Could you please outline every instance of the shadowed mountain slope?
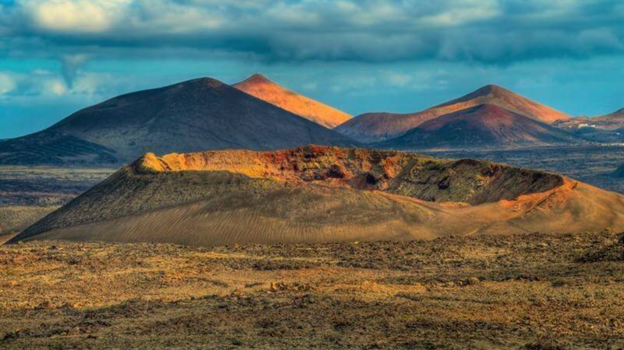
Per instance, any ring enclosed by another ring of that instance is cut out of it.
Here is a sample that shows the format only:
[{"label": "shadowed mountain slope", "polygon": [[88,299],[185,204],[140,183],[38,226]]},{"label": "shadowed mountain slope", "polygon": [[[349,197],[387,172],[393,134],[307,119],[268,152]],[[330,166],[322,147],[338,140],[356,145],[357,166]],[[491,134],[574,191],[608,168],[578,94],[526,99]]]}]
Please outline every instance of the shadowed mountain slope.
[{"label": "shadowed mountain slope", "polygon": [[351,119],[351,116],[334,108],[284,88],[259,74],[255,74],[243,82],[238,83],[233,86],[240,90],[267,102],[321,125],[331,129]]},{"label": "shadowed mountain slope", "polygon": [[261,152],[238,150],[166,155],[160,158],[151,153],[123,168],[108,179],[15,237],[11,242],[34,239],[58,239],[133,242],[165,242],[192,245],[220,245],[238,243],[283,243],[428,239],[450,235],[505,234],[527,232],[564,232],[599,231],[607,227],[617,230],[624,229],[624,197],[567,179],[559,175],[474,160],[440,160],[415,154],[329,147],[309,146],[288,150]]},{"label": "shadowed mountain slope", "polygon": [[53,131],[43,131],[34,134],[14,139],[4,141],[0,141],[0,164],[8,164],[29,165],[33,164],[60,165],[67,163],[76,164],[111,164],[117,162],[116,152],[112,149],[65,133]]},{"label": "shadowed mountain slope", "polygon": [[583,141],[564,131],[494,105],[486,104],[458,111],[426,122],[397,138],[376,145],[383,148],[408,149],[435,148],[475,148],[525,146],[538,146],[560,144],[579,143]]},{"label": "shadowed mountain slope", "polygon": [[247,149],[264,150],[291,147],[313,143],[319,144],[348,146],[354,144],[351,140],[335,132],[247,94],[214,79],[202,78],[160,88],[123,95],[77,112],[51,127],[39,133],[0,143],[0,164],[46,164],[77,159],[87,159],[93,162],[123,162],[130,161],[149,151],[161,153],[197,151],[211,149]]},{"label": "shadowed mountain slope", "polygon": [[417,113],[405,114],[381,113],[370,113],[359,116],[339,126],[336,130],[358,141],[369,143],[387,140],[399,136],[429,120],[448,114],[481,105],[486,104],[495,105],[537,121],[549,124],[559,120],[569,120],[570,116],[546,106],[533,101],[506,89],[495,85],[488,85],[462,97]]}]

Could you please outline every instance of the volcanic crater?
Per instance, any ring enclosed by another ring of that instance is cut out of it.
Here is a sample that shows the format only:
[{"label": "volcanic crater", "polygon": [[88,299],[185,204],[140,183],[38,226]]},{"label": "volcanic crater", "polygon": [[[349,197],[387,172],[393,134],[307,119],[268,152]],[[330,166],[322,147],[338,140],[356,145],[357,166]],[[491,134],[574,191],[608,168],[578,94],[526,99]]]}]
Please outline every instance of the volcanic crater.
[{"label": "volcanic crater", "polygon": [[539,232],[552,233],[602,230],[606,228],[624,229],[624,197],[571,180],[560,175],[477,160],[446,160],[410,153],[356,149],[312,145],[287,150],[269,151],[232,150],[158,156],[149,153],[122,169],[100,184],[15,237],[12,241],[36,239],[57,239],[138,242],[149,241],[208,246],[242,243],[307,243],[311,242],[431,239],[450,235],[503,234]]}]

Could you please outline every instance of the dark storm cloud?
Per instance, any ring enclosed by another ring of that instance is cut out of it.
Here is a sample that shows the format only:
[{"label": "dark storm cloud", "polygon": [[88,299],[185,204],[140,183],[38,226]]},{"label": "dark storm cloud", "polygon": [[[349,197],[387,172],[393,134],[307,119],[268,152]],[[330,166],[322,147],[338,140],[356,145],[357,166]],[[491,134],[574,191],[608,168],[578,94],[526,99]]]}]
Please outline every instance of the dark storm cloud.
[{"label": "dark storm cloud", "polygon": [[267,61],[297,61],[301,60],[383,62],[430,59],[491,64],[506,64],[533,59],[622,54],[624,50],[624,4],[619,0],[419,0],[385,1],[323,0],[279,1],[257,0],[20,0],[2,8],[0,18],[1,50],[10,55],[18,55],[23,51],[47,56],[50,51],[58,54],[68,68],[65,76],[70,77],[75,55],[110,55],[118,57],[153,54],[161,50],[212,54],[216,51],[247,55]]}]

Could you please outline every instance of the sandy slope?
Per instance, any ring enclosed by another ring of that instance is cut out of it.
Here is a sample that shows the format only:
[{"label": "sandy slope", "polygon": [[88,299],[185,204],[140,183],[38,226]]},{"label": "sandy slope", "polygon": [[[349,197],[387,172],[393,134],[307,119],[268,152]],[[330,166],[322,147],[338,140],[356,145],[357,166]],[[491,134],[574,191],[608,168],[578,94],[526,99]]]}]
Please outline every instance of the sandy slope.
[{"label": "sandy slope", "polygon": [[209,152],[184,155],[175,154],[159,158],[150,153],[25,231],[12,240],[48,239],[93,240],[129,242],[146,242],[150,241],[207,246],[240,243],[313,243],[317,242],[427,239],[455,235],[504,234],[536,232],[557,233],[624,229],[624,197],[552,174],[505,166],[483,161],[443,161],[412,154],[311,146],[291,150],[272,152],[235,151]]}]

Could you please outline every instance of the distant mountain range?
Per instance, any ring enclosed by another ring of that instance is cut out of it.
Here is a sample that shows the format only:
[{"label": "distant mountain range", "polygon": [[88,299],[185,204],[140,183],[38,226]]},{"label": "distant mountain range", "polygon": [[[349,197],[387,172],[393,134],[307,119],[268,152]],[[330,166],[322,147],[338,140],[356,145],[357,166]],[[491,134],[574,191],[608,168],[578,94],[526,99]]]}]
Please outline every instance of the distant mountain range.
[{"label": "distant mountain range", "polygon": [[538,103],[496,85],[488,85],[462,97],[420,112],[408,114],[372,113],[361,115],[339,126],[336,130],[360,142],[371,143],[379,142],[400,136],[429,120],[445,115],[485,104],[501,107],[515,113],[543,123],[550,124],[560,120],[570,120],[570,116]]},{"label": "distant mountain range", "polygon": [[570,127],[589,126],[593,125],[605,129],[615,129],[624,128],[624,108],[609,114],[601,116],[591,117],[579,117],[557,123],[561,127]]},{"label": "distant mountain range", "polygon": [[553,125],[585,139],[600,142],[615,142],[617,143],[624,142],[624,108],[612,113],[603,116],[589,117],[579,117],[564,121],[559,121]]},{"label": "distant mountain range", "polygon": [[166,87],[126,94],[77,112],[44,131],[23,137],[0,142],[0,164],[49,164],[80,163],[87,164],[120,163],[131,161],[149,151],[162,153],[199,151],[213,149],[242,149],[265,150],[286,148],[313,143],[317,144],[351,146],[357,143],[338,133],[250,95],[214,79],[203,78],[180,83]]},{"label": "distant mountain range", "polygon": [[529,145],[533,146],[578,143],[582,140],[560,129],[492,104],[482,104],[428,120],[401,136],[375,145],[375,147],[399,149],[454,148],[475,148],[499,146]]},{"label": "distant mountain range", "polygon": [[[309,144],[376,147],[409,150],[441,148],[496,148],[580,144],[590,141],[624,141],[620,128],[624,126],[624,109],[606,116],[594,118],[575,118],[495,85],[488,85],[457,99],[412,114],[369,113],[353,118],[345,113],[280,86],[261,75],[257,74],[244,81],[231,86],[210,78],[197,79],[160,88],[126,94],[77,112],[49,128],[37,133],[18,138],[0,141],[0,164],[79,164],[94,165],[127,163],[147,152],[166,153],[229,149],[274,150]],[[591,123],[594,127],[584,128]]]}]

